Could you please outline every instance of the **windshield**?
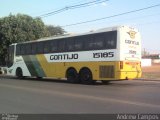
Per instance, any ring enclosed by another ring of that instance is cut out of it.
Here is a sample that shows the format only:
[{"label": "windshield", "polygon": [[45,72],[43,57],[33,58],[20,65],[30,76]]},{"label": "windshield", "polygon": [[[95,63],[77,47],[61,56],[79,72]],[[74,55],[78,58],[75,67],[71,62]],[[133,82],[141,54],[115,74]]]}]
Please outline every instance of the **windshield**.
[{"label": "windshield", "polygon": [[7,66],[10,67],[13,65],[14,59],[14,45],[10,46],[9,47],[8,53],[9,51],[8,55]]}]

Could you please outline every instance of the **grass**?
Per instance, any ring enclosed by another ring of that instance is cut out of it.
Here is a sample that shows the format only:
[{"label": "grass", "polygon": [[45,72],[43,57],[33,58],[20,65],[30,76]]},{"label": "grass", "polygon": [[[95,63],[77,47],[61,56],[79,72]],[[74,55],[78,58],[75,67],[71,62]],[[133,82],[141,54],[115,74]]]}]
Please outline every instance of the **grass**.
[{"label": "grass", "polygon": [[142,73],[142,78],[147,79],[160,79],[160,73]]},{"label": "grass", "polygon": [[152,66],[146,67],[142,67],[142,78],[147,79],[159,79],[160,81],[160,64],[153,64]]}]

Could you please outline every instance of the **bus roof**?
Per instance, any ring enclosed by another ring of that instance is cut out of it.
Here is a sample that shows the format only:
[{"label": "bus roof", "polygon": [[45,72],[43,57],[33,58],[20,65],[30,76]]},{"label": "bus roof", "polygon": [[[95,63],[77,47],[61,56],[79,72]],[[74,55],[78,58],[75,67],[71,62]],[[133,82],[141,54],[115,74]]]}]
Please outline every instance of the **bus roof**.
[{"label": "bus roof", "polygon": [[[128,26],[124,26],[120,25],[122,26],[114,26],[100,29],[96,30],[93,31],[93,30],[89,32],[77,34],[66,34],[58,36],[54,36],[41,38],[36,40],[22,42],[17,44],[29,43],[42,41],[51,40],[55,40],[63,38],[66,38],[73,37],[86,35],[98,33],[110,31],[114,31],[118,29],[119,28],[125,27],[128,28]],[[16,44],[18,43],[14,43],[12,45]]]},{"label": "bus roof", "polygon": [[54,36],[43,38],[41,38],[37,40],[34,41],[37,41],[50,40],[58,39],[62,38],[66,38],[71,37],[80,36],[92,34],[98,33],[102,32],[113,31],[117,30],[120,26],[115,26],[113,27],[106,28],[95,30],[88,31],[90,32],[76,34],[75,32],[75,34],[71,33],[70,35],[70,33],[58,36]]}]

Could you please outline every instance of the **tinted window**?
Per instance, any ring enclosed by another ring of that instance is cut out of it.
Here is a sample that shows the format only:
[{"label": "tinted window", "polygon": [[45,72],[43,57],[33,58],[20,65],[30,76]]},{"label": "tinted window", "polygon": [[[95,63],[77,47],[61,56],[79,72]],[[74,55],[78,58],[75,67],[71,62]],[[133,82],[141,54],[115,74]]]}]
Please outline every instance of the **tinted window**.
[{"label": "tinted window", "polygon": [[94,35],[89,35],[85,36],[85,46],[86,50],[92,50],[103,49],[103,46],[104,42],[102,37],[104,37],[97,34],[92,34]]},{"label": "tinted window", "polygon": [[105,48],[110,49],[116,49],[117,39],[117,32],[116,31],[112,31],[112,32],[103,33],[105,34]]},{"label": "tinted window", "polygon": [[58,40],[58,52],[64,52],[65,50],[65,39],[61,39],[63,40]]},{"label": "tinted window", "polygon": [[49,53],[50,52],[51,44],[50,43],[52,42],[48,41],[45,41],[44,44],[44,53]]},{"label": "tinted window", "polygon": [[21,55],[28,54],[39,54],[55,52],[62,52],[79,51],[94,50],[111,49],[116,49],[117,43],[117,31],[112,31],[108,32],[100,33],[85,35],[81,36],[77,36],[73,37],[59,39],[55,40],[43,41],[31,43],[19,44],[17,46],[16,54],[18,55],[23,54]]},{"label": "tinted window", "polygon": [[104,39],[104,34],[100,33],[101,34],[96,34],[94,38],[95,48],[96,49],[104,49],[104,43],[105,37]]},{"label": "tinted window", "polygon": [[91,38],[87,35],[83,35],[85,36],[81,36],[77,37],[78,41],[77,42],[78,44],[76,45],[80,45],[78,46],[82,48],[79,50],[83,51],[88,50],[90,45],[89,46]]},{"label": "tinted window", "polygon": [[32,47],[30,43],[26,44],[25,45],[25,54],[31,54],[32,52]]},{"label": "tinted window", "polygon": [[32,48],[32,54],[36,54],[37,50],[37,44],[35,43],[33,43],[31,44]]},{"label": "tinted window", "polygon": [[75,49],[74,44],[74,39],[72,38],[66,38],[68,39],[66,43],[66,51],[74,51],[74,47]]},{"label": "tinted window", "polygon": [[20,46],[19,43],[16,47],[16,55],[20,55],[21,53],[20,54],[21,50],[20,52]]},{"label": "tinted window", "polygon": [[75,38],[74,47],[75,51],[81,51],[83,48],[83,39],[81,39],[82,37],[77,38],[79,37]]},{"label": "tinted window", "polygon": [[22,44],[20,46],[20,54],[23,55],[25,54],[25,46],[26,45]]},{"label": "tinted window", "polygon": [[51,41],[50,45],[51,43],[51,52],[56,52],[58,47],[57,42],[57,40],[52,40],[54,41]]},{"label": "tinted window", "polygon": [[14,45],[10,46],[9,47],[9,51],[7,63],[7,66],[10,67],[13,65],[14,61]]},{"label": "tinted window", "polygon": [[96,42],[94,38],[94,35],[91,35],[86,38],[89,39],[85,41],[87,41],[87,46],[86,46],[88,50],[93,50],[95,48],[96,44]]},{"label": "tinted window", "polygon": [[37,54],[43,54],[43,42],[38,42],[37,45]]}]

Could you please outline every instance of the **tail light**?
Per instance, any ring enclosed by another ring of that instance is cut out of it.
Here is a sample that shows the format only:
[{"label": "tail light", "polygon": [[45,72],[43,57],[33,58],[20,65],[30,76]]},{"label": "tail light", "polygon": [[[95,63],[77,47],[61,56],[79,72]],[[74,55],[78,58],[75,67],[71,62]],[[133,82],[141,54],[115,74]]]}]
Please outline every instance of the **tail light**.
[{"label": "tail light", "polygon": [[123,61],[120,61],[120,69],[123,69]]}]

